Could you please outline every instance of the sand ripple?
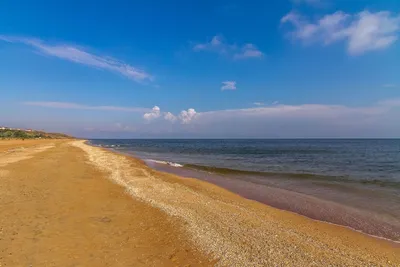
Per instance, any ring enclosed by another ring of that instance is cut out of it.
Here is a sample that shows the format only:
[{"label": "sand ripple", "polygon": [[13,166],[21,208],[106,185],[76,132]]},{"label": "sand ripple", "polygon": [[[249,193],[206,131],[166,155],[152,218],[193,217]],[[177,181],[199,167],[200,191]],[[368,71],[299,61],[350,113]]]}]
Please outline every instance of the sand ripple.
[{"label": "sand ripple", "polygon": [[42,152],[50,148],[54,148],[54,144],[47,144],[45,145],[39,145],[32,147],[21,147],[10,149],[1,153],[0,154],[0,167],[3,167],[9,164],[13,163],[30,158],[37,153]]}]

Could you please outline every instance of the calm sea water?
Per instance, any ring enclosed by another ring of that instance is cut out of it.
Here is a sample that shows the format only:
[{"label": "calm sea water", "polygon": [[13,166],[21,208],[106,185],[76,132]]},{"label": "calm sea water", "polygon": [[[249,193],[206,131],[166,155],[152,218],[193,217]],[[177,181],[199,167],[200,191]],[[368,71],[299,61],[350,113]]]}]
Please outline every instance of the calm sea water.
[{"label": "calm sea water", "polygon": [[[312,140],[308,139],[288,140],[230,140],[91,140],[91,144],[114,149],[127,154],[131,154],[144,160],[152,167],[165,171],[173,172],[181,175],[204,179],[240,192],[240,188],[244,186],[249,189],[245,193],[249,197],[277,206],[296,211],[305,208],[287,204],[297,197],[291,196],[283,200],[272,199],[270,188],[282,189],[342,205],[358,211],[364,211],[370,217],[381,219],[396,228],[400,228],[400,139],[324,139]],[[313,211],[301,211],[307,215]],[[333,218],[329,221],[336,222]]]}]

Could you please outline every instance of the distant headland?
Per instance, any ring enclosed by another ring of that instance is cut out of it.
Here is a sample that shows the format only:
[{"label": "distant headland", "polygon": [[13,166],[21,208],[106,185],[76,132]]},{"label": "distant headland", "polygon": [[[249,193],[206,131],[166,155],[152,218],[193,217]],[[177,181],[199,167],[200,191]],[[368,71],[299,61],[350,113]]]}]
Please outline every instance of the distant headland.
[{"label": "distant headland", "polygon": [[0,139],[74,139],[74,137],[61,133],[50,133],[39,130],[27,129],[14,128],[10,127],[0,126]]}]

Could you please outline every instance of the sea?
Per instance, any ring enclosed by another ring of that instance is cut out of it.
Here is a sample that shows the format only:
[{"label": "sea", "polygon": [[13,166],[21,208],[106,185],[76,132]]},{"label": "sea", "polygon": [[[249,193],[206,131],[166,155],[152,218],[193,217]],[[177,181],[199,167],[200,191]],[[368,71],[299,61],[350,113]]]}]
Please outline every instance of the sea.
[{"label": "sea", "polygon": [[184,177],[200,179],[225,188],[244,197],[281,209],[297,213],[310,218],[344,226],[377,237],[399,242],[400,238],[400,139],[156,139],[152,140],[138,139],[95,139],[88,142],[93,145],[107,148],[128,155],[142,159],[148,166],[161,171],[173,173]]}]

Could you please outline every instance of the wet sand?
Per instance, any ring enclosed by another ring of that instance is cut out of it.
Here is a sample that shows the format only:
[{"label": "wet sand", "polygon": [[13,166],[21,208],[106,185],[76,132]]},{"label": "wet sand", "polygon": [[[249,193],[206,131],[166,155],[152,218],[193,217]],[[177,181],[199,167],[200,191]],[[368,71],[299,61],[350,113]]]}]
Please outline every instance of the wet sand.
[{"label": "wet sand", "polygon": [[[139,160],[87,145],[82,141],[43,141],[33,144],[15,142],[10,146],[0,140],[0,266],[212,266],[216,265],[229,266],[400,266],[400,249],[387,242],[373,238],[345,228],[316,221],[249,200],[214,185],[194,179],[189,179],[153,170]],[[21,148],[13,151],[13,147]]]},{"label": "wet sand", "polygon": [[[294,191],[276,187],[268,186],[258,181],[253,177],[232,177],[203,172],[196,171],[185,168],[178,168],[171,166],[150,161],[145,161],[148,166],[157,170],[175,174],[179,176],[196,178],[217,185],[246,198],[280,209],[290,211],[317,220],[331,223],[348,227],[376,237],[400,242],[400,219],[388,217],[383,211],[373,213],[363,209],[359,209],[343,204]],[[343,198],[348,196],[342,195]]]}]

